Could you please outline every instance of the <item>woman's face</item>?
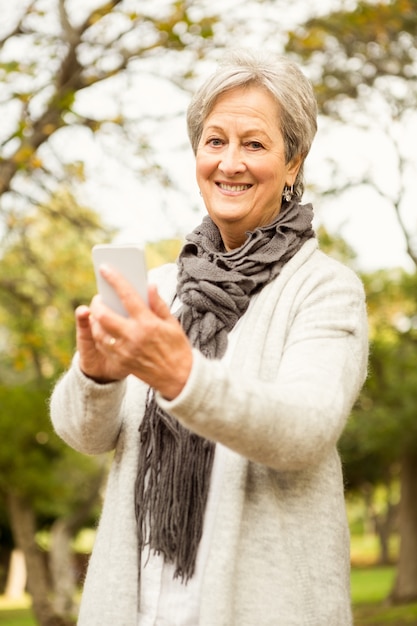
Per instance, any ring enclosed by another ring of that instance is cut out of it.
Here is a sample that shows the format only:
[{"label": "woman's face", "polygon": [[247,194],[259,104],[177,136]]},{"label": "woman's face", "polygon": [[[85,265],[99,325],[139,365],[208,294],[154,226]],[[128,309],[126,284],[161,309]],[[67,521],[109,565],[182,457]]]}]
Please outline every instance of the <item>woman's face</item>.
[{"label": "woman's face", "polygon": [[233,249],[243,244],[246,239],[246,232],[271,223],[280,212],[282,192],[285,184],[291,186],[294,182],[302,160],[298,156],[286,165],[284,143],[279,124],[279,107],[270,93],[261,87],[249,86],[234,89],[220,96],[205,121],[196,156],[196,169],[197,181],[209,215],[220,230],[226,249]]}]

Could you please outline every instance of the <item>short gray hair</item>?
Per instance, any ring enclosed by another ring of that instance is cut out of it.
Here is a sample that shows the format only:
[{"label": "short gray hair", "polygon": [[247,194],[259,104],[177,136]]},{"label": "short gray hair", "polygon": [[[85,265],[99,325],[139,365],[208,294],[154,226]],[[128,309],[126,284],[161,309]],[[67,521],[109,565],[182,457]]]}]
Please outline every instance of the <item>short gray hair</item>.
[{"label": "short gray hair", "polygon": [[302,163],[294,185],[294,194],[301,199],[304,189],[303,170],[304,160],[308,153],[317,130],[317,104],[311,83],[302,72],[298,65],[281,56],[275,56],[270,53],[261,53],[248,50],[236,50],[228,53],[216,72],[208,78],[195,94],[190,103],[187,113],[188,134],[195,155],[201,138],[205,120],[213,108],[218,97],[229,90],[250,85],[258,85],[266,89],[276,100],[280,113],[280,128],[284,141],[286,163],[297,156],[302,155]]}]

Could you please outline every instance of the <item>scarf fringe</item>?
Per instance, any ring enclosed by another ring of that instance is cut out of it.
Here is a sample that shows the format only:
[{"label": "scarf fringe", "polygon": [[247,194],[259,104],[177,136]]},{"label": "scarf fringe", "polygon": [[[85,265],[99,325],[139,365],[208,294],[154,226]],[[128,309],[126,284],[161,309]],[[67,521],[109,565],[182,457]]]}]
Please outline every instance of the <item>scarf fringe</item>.
[{"label": "scarf fringe", "polygon": [[165,562],[175,564],[174,578],[180,577],[185,583],[193,576],[198,548],[201,538],[209,486],[209,482],[214,456],[214,444],[188,431],[177,422],[171,419],[156,403],[154,393],[149,389],[146,410],[149,419],[142,422],[140,429],[141,444],[145,446],[145,463],[140,465],[135,485],[136,501],[136,514],[138,529],[138,541],[140,552],[146,545],[150,552],[163,555]]}]

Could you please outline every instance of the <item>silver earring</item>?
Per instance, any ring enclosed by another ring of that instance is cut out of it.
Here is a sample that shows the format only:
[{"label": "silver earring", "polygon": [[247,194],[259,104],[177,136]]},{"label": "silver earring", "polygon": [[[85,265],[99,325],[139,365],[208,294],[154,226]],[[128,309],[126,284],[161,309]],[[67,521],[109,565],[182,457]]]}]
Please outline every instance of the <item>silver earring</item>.
[{"label": "silver earring", "polygon": [[292,200],[293,194],[293,185],[291,185],[291,189],[288,185],[285,185],[282,195],[285,200],[285,201],[289,202]]}]

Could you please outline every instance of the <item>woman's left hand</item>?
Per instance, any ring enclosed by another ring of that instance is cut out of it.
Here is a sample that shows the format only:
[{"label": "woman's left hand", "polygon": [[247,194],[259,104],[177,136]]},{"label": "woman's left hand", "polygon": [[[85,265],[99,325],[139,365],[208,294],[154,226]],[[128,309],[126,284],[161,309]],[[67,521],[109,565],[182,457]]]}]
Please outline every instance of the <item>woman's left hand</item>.
[{"label": "woman's left hand", "polygon": [[119,315],[103,304],[100,296],[94,296],[90,306],[91,315],[90,320],[92,334],[97,348],[107,359],[112,358],[112,366],[119,379],[131,373],[161,393],[166,399],[174,399],[182,390],[188,378],[192,365],[192,352],[190,343],[177,319],[172,315],[167,305],[160,297],[155,286],[149,285],[148,290],[149,306],[144,302],[123,276],[111,268],[105,266],[101,270],[104,277],[118,294],[129,316],[126,318]]}]

